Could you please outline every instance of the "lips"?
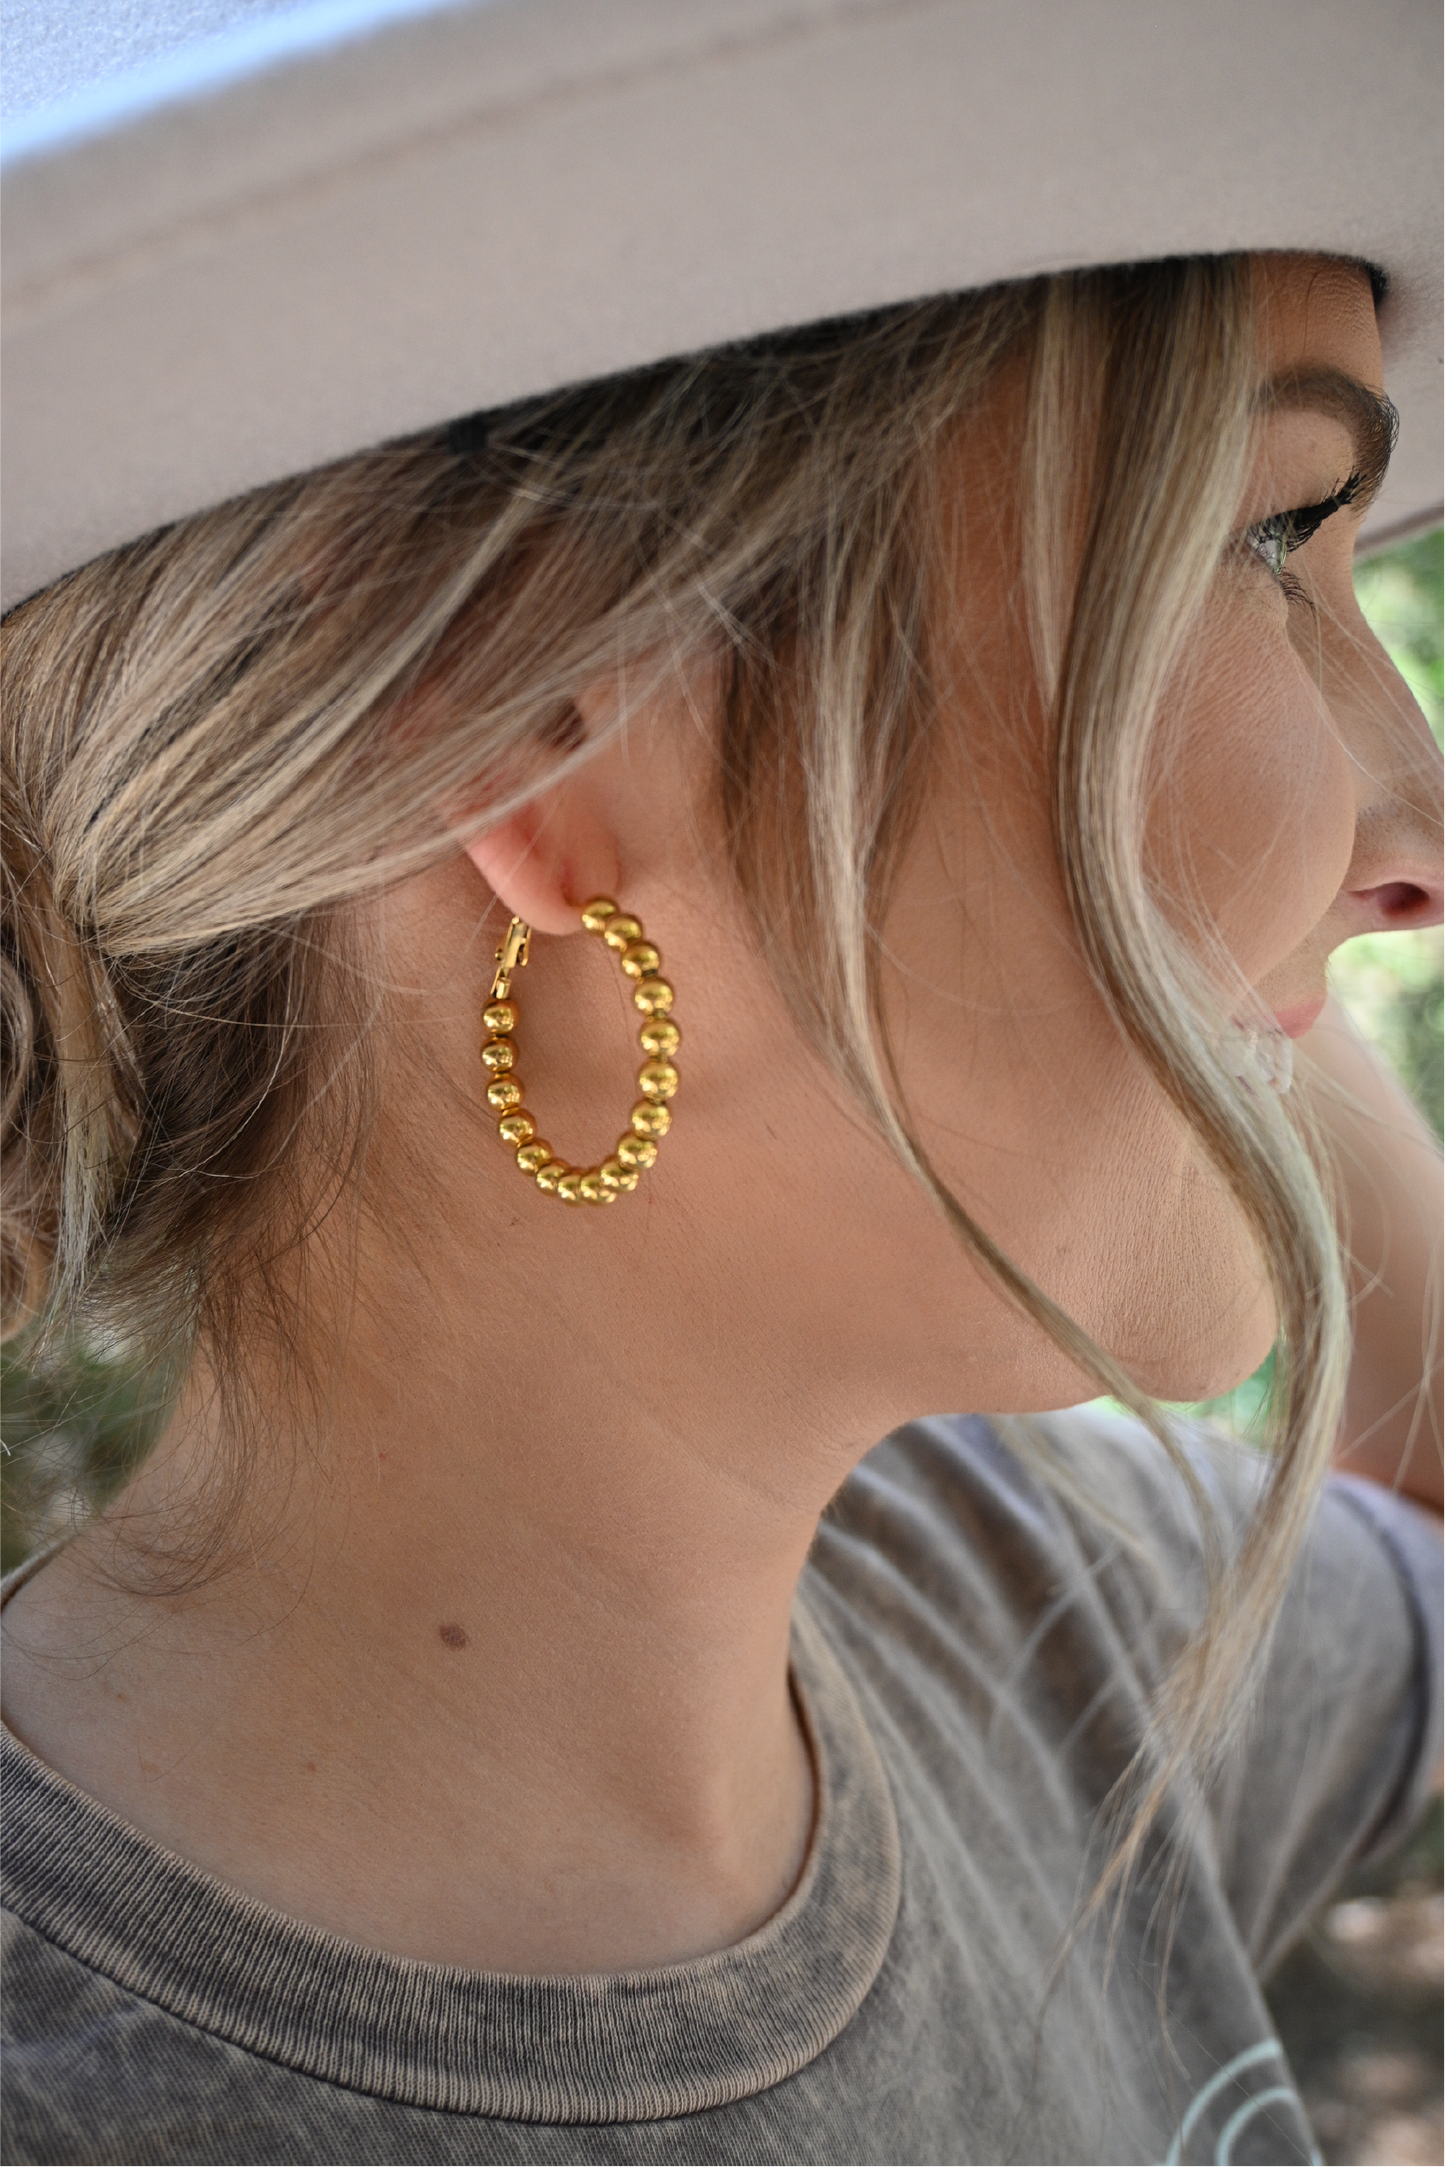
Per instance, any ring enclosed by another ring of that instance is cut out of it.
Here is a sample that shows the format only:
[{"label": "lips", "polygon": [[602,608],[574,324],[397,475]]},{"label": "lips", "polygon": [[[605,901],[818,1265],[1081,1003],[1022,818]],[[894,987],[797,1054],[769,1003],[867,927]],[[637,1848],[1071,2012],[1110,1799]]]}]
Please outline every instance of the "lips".
[{"label": "lips", "polygon": [[1291,1039],[1299,1039],[1313,1027],[1326,1005],[1326,996],[1322,995],[1315,1000],[1275,1012],[1274,1021],[1278,1029]]}]

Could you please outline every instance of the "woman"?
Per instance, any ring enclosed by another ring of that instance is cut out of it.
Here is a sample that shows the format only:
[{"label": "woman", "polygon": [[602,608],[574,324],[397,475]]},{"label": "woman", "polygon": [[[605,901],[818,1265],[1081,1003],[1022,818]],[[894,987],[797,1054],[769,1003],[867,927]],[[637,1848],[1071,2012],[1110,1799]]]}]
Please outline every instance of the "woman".
[{"label": "woman", "polygon": [[[183,1371],[163,1440],[115,1506],[13,1585],[6,1607],[12,2157],[157,2159],[1309,2158],[1310,2140],[1255,1980],[1346,1864],[1405,1829],[1430,1777],[1429,1524],[1397,1496],[1319,1474],[1340,1437],[1358,1469],[1438,1500],[1438,1452],[1421,1417],[1434,1149],[1325,999],[1325,957],[1350,933],[1438,919],[1437,761],[1427,729],[1355,612],[1349,565],[1391,450],[1372,270],[1344,256],[1259,252],[1036,280],[775,335],[484,413],[262,488],[96,557],[22,602],[7,624],[15,1069],[14,1306],[45,1350],[77,1332],[117,1332]],[[1167,1424],[1149,1398],[1204,1398],[1250,1372],[1278,1344],[1277,1470]],[[1334,1229],[1315,1160],[1337,1162],[1357,1273],[1354,1360]],[[1038,1415],[1109,1389],[1140,1418]]]}]

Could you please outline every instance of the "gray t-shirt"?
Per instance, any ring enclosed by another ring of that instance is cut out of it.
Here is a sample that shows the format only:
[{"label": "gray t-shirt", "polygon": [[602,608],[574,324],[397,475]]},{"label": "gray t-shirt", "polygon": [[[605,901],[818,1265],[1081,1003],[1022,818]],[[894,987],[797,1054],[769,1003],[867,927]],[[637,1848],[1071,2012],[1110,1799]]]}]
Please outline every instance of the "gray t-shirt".
[{"label": "gray t-shirt", "polygon": [[[1331,1483],[1292,1585],[1246,1742],[1208,1798],[1174,1800],[1134,1882],[1107,1967],[1101,1933],[1087,1934],[1049,1987],[1061,1942],[1101,1855],[1097,1813],[1136,1748],[1149,1695],[1201,1600],[1200,1544],[1177,1481],[1151,1439],[1128,1422],[1082,1413],[1056,1424],[1071,1469],[1142,1535],[1131,1544],[1032,1479],[983,1421],[955,1418],[911,1424],[871,1453],[825,1516],[795,1609],[793,1676],[818,1771],[819,1813],[802,1881],[782,1911],[744,1943],[702,1961],[652,1972],[549,1979],[480,1974],[409,1961],[343,1943],[234,1892],[130,1829],[5,1738],[6,2161],[451,2162],[488,2161],[1297,2161],[1314,2157],[1310,2135],[1256,1981],[1348,1865],[1403,1834],[1422,1803],[1438,1740],[1438,1545],[1424,1516],[1363,1484]],[[1233,1447],[1200,1442],[1198,1462],[1230,1528],[1247,1518],[1259,1465]]]}]

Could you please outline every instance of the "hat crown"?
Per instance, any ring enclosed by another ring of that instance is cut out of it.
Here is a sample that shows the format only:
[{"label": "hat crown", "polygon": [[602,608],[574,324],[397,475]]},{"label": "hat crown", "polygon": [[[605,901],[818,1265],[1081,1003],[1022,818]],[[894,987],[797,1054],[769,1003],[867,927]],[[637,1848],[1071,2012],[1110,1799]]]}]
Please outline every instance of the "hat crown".
[{"label": "hat crown", "polygon": [[4,607],[114,545],[261,484],[459,415],[678,354],[912,298],[1094,264],[1237,250],[1285,249],[1369,259],[1393,282],[1382,320],[1388,389],[1402,411],[1400,447],[1365,534],[1374,543],[1440,516],[1440,11],[1434,0],[917,0],[307,0],[10,0],[5,26]]}]

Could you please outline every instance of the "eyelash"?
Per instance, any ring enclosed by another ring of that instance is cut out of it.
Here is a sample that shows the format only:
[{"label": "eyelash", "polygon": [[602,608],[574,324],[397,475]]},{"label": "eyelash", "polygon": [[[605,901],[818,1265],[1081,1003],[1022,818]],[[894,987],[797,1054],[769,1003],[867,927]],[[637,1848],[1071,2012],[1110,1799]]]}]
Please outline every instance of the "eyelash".
[{"label": "eyelash", "polygon": [[1355,500],[1364,484],[1362,474],[1353,471],[1345,482],[1327,498],[1311,505],[1273,514],[1243,530],[1242,543],[1262,563],[1290,600],[1304,600],[1304,588],[1285,570],[1287,556],[1306,544],[1332,515]]}]

